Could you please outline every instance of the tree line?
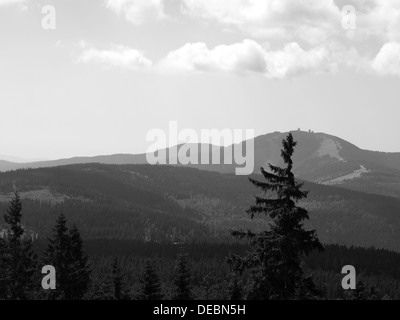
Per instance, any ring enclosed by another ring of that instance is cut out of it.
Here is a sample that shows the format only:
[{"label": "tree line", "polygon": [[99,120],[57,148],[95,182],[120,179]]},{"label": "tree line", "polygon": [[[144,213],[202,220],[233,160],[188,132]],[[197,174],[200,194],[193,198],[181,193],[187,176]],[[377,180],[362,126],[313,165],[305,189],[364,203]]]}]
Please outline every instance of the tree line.
[{"label": "tree line", "polygon": [[[7,228],[7,235],[0,240],[0,299],[19,300],[32,299],[69,300],[92,299],[108,299],[123,300],[128,299],[151,300],[171,299],[178,300],[189,300],[198,298],[193,283],[193,274],[188,262],[188,257],[183,251],[178,255],[173,273],[172,286],[166,289],[157,272],[155,262],[147,258],[140,272],[140,286],[133,296],[126,281],[119,258],[115,258],[111,266],[111,270],[101,282],[93,277],[89,259],[83,250],[83,242],[76,224],[69,228],[64,214],[59,215],[53,228],[52,236],[48,238],[45,252],[39,257],[33,249],[32,240],[25,237],[25,230],[21,223],[22,213],[22,203],[17,191],[4,217]],[[328,297],[315,282],[313,277],[305,273],[304,262],[306,257],[324,250],[315,230],[307,230],[304,223],[309,219],[307,210],[298,206],[298,202],[307,197],[308,193],[302,190],[303,184],[297,182],[292,171],[293,165],[292,158],[296,144],[293,137],[290,133],[282,143],[283,147],[281,155],[286,166],[282,168],[269,164],[269,170],[260,169],[265,181],[260,181],[250,178],[250,182],[262,190],[262,195],[255,196],[255,203],[247,212],[252,220],[258,215],[264,215],[270,218],[268,228],[260,232],[254,232],[250,230],[237,230],[232,232],[232,236],[239,239],[246,239],[249,247],[245,254],[231,254],[227,260],[230,272],[227,282],[224,298],[234,300],[248,299],[255,300],[264,300],[323,299]],[[41,275],[40,268],[45,265],[52,265],[56,271],[56,287],[53,291],[40,289]],[[349,299],[379,298],[378,294],[373,286],[367,288],[361,280],[356,290],[345,293],[342,298]],[[270,194],[275,194],[276,198],[271,198]],[[105,282],[109,285],[106,289]]]},{"label": "tree line", "polygon": [[[21,223],[22,213],[22,203],[19,195],[16,191],[4,219],[8,227],[6,236],[0,239],[0,300],[11,300],[45,299],[54,300],[79,300],[85,298],[91,298],[88,292],[91,280],[91,271],[88,261],[88,256],[83,253],[83,243],[78,229],[75,225],[68,230],[66,217],[62,214],[58,217],[53,230],[53,236],[48,239],[47,249],[41,258],[34,252],[32,240],[24,237],[25,231]],[[161,291],[161,284],[152,260],[147,258],[143,272],[142,291],[140,295],[140,300],[160,300],[164,297]],[[174,299],[181,300],[188,300],[192,299],[190,283],[191,276],[187,263],[187,256],[183,253],[178,256],[175,274],[175,292]],[[123,277],[119,260],[115,258],[112,267],[111,278],[113,286],[113,292],[108,298],[117,300],[130,299]],[[40,288],[41,279],[40,268],[45,265],[52,265],[56,271],[56,288],[52,290],[44,290]]]}]

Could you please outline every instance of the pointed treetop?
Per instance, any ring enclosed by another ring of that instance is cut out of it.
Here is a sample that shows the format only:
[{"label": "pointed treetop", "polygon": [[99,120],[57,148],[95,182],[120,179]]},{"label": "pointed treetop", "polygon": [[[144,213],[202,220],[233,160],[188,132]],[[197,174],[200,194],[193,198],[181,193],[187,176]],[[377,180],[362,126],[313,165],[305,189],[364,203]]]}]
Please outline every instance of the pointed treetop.
[{"label": "pointed treetop", "polygon": [[281,155],[284,160],[285,164],[289,164],[291,166],[293,163],[291,159],[291,156],[292,158],[294,151],[294,147],[298,144],[294,140],[292,133],[289,133],[287,137],[282,141],[283,149],[282,151],[281,149]]},{"label": "pointed treetop", "polygon": [[9,236],[13,239],[19,239],[23,236],[24,232],[24,230],[21,224],[22,215],[21,210],[22,212],[22,205],[19,193],[16,191],[14,194],[14,198],[12,199],[6,214],[4,215],[4,219],[6,223],[10,226]]}]

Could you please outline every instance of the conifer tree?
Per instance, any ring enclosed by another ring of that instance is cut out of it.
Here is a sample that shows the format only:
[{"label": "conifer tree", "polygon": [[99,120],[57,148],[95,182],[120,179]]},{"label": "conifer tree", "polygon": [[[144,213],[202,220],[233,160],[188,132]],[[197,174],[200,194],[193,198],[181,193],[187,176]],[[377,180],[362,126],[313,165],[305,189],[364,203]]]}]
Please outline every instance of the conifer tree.
[{"label": "conifer tree", "polygon": [[83,251],[83,242],[80,235],[79,230],[75,224],[70,231],[69,235],[70,241],[70,250],[71,268],[70,272],[69,281],[71,285],[70,290],[70,295],[66,298],[75,299],[81,299],[87,291],[89,286],[90,280],[90,271],[88,263],[88,256],[85,255]]},{"label": "conifer tree", "polygon": [[[284,300],[300,298],[296,295],[301,287],[304,293],[304,286],[313,286],[311,279],[305,279],[301,265],[303,256],[317,249],[322,250],[323,248],[318,239],[314,230],[308,231],[304,229],[303,222],[309,218],[307,210],[296,205],[298,201],[307,197],[308,192],[302,191],[303,184],[296,182],[293,172],[293,163],[292,158],[296,144],[291,133],[282,142],[283,148],[280,152],[286,167],[282,168],[269,164],[269,172],[261,167],[261,172],[266,181],[262,182],[250,178],[251,183],[263,191],[264,196],[256,196],[254,205],[247,211],[252,219],[259,214],[265,214],[270,220],[268,229],[257,234],[250,231],[236,231],[232,234],[240,239],[249,238],[251,250],[246,257],[232,256],[229,261],[237,271],[241,272],[245,269],[250,269],[253,279],[248,299],[277,299]],[[275,193],[276,198],[269,198]]]},{"label": "conifer tree", "polygon": [[145,267],[143,275],[141,282],[142,286],[141,300],[160,300],[164,297],[161,292],[161,287],[159,278],[155,270],[154,264],[150,259],[146,259],[145,263]]},{"label": "conifer tree", "polygon": [[116,300],[120,300],[123,298],[122,287],[123,280],[121,268],[119,263],[118,258],[115,258],[112,265],[112,279],[114,291],[114,297]]},{"label": "conifer tree", "polygon": [[20,198],[19,193],[15,192],[14,197],[11,202],[6,214],[3,216],[8,228],[6,239],[1,241],[0,246],[0,252],[1,260],[0,269],[2,273],[0,276],[0,296],[6,299],[17,300],[23,300],[28,299],[34,288],[34,278],[37,265],[37,257],[32,248],[32,241],[29,239],[24,240],[23,237],[25,233],[24,229],[21,223],[22,215],[22,204]]},{"label": "conifer tree", "polygon": [[48,247],[45,256],[45,262],[55,267],[56,271],[56,290],[51,293],[51,298],[55,299],[78,300],[82,298],[88,289],[90,278],[90,270],[87,262],[88,258],[83,253],[83,244],[78,230],[75,225],[70,232],[67,227],[67,219],[62,213],[58,218],[55,225],[53,238],[48,239]]},{"label": "conifer tree", "polygon": [[48,246],[47,250],[45,254],[45,259],[46,263],[51,265],[55,267],[56,271],[56,290],[52,291],[52,298],[59,299],[64,299],[65,295],[64,291],[68,286],[68,278],[67,278],[69,271],[68,263],[69,245],[68,229],[66,225],[67,223],[66,217],[62,214],[57,218],[55,227],[53,229],[54,234],[53,238],[48,238]]},{"label": "conifer tree", "polygon": [[364,283],[362,280],[358,280],[360,281],[357,281],[356,289],[352,290],[347,290],[345,293],[345,299],[348,300],[378,300],[377,293],[374,287],[370,287],[369,289],[366,288]]},{"label": "conifer tree", "polygon": [[374,286],[371,286],[368,291],[368,296],[367,300],[380,300],[379,297],[379,293],[375,288]]},{"label": "conifer tree", "polygon": [[187,257],[185,254],[179,254],[176,265],[175,269],[174,278],[174,285],[175,293],[173,299],[176,300],[192,300],[191,282],[191,278],[190,270],[188,266]]},{"label": "conifer tree", "polygon": [[229,285],[229,299],[235,301],[242,300],[244,296],[244,293],[240,283],[238,274],[234,272],[233,274],[232,272],[231,279]]}]

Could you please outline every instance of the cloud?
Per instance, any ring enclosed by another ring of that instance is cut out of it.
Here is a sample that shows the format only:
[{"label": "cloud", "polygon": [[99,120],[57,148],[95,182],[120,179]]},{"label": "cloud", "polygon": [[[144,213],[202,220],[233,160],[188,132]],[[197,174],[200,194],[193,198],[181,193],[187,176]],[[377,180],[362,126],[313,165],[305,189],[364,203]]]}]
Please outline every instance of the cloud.
[{"label": "cloud", "polygon": [[[269,79],[283,79],[303,74],[311,74],[330,73],[347,68],[362,73],[373,73],[381,75],[391,75],[400,76],[400,42],[388,42],[382,46],[378,54],[372,57],[359,52],[355,47],[348,48],[344,45],[334,42],[316,46],[305,49],[297,42],[290,42],[283,45],[279,48],[272,49],[269,43],[262,44],[252,39],[246,39],[240,42],[227,45],[223,44],[210,49],[205,42],[190,43],[170,52],[158,62],[152,62],[142,51],[121,45],[112,45],[103,50],[89,45],[83,41],[80,44],[81,52],[75,60],[77,63],[94,64],[102,66],[115,67],[130,70],[143,70],[151,72],[176,74],[183,73],[222,73],[243,76],[256,73]],[[56,45],[62,46],[62,42]]]},{"label": "cloud", "polygon": [[[182,14],[196,20],[213,24],[224,30],[229,30],[260,41],[270,41],[277,40],[281,43],[295,42],[304,43],[315,46],[323,42],[338,42],[343,44],[350,40],[364,46],[363,42],[370,39],[380,42],[379,46],[388,41],[400,41],[400,0],[350,0],[346,3],[355,7],[357,16],[357,29],[353,31],[347,31],[343,29],[342,24],[343,17],[342,10],[343,5],[339,6],[339,1],[330,0],[206,0],[178,0]],[[165,0],[105,0],[106,7],[137,26],[150,21],[158,21],[168,18],[165,8],[170,3]],[[0,0],[4,2],[23,1],[21,0]]]},{"label": "cloud", "polygon": [[381,75],[393,75],[400,76],[400,43],[394,42],[389,42],[383,46],[378,54],[375,58],[372,63],[372,69],[376,72]]},{"label": "cloud", "polygon": [[255,41],[247,39],[239,43],[228,45],[220,45],[210,50],[205,43],[189,43],[178,49],[169,53],[160,64],[163,69],[196,72],[223,72],[239,74],[257,73],[262,74],[269,78],[281,79],[286,77],[308,72],[312,72],[331,71],[335,69],[335,64],[330,58],[329,49],[322,47],[317,47],[306,51],[299,46],[299,44],[293,42],[285,45],[283,49],[274,51],[269,49],[268,46],[263,46]]},{"label": "cloud", "polygon": [[210,48],[204,42],[188,43],[181,47],[168,53],[164,58],[154,63],[140,51],[123,45],[112,45],[103,50],[89,45],[83,41],[79,44],[81,51],[75,60],[76,63],[88,64],[132,70],[172,74],[192,73],[196,74],[205,73],[222,73],[242,76],[257,74],[269,79],[283,79],[304,74],[334,73],[344,67],[363,73],[378,73],[384,75],[394,74],[400,76],[400,43],[389,43],[385,45],[374,59],[363,56],[354,48],[348,49],[344,46],[339,44],[326,44],[305,49],[296,42],[291,42],[284,45],[279,49],[272,49],[268,43],[262,44],[252,39],[246,39],[240,42],[227,45],[223,44]]},{"label": "cloud", "polygon": [[83,50],[79,56],[76,60],[79,63],[96,64],[115,67],[125,68],[133,70],[144,69],[148,68],[152,66],[152,61],[144,56],[144,54],[137,50],[124,46],[118,45],[114,45],[109,49],[103,50],[92,47],[88,47],[85,43],[81,42],[81,47]]},{"label": "cloud", "polygon": [[358,26],[357,31],[365,36],[373,36],[383,41],[400,41],[400,1],[396,0],[356,0],[355,5],[357,9],[357,14]]},{"label": "cloud", "polygon": [[269,45],[262,45],[253,40],[246,39],[241,42],[228,45],[220,45],[210,50],[205,43],[188,43],[182,47],[169,53],[158,62],[154,63],[141,52],[126,46],[114,45],[106,49],[99,49],[89,45],[82,41],[80,45],[82,50],[76,59],[76,63],[94,64],[131,70],[140,70],[174,73],[224,73],[237,75],[258,74],[271,79],[280,79],[305,73],[331,72],[338,68],[327,47],[316,47],[306,51],[296,43],[288,43],[280,50],[270,50]]},{"label": "cloud", "polygon": [[291,0],[209,0],[205,1],[191,0],[183,0],[182,11],[183,14],[202,20],[219,23],[225,27],[235,29],[255,37],[266,38],[276,37],[280,39],[292,40],[296,38],[304,40],[308,42],[315,43],[323,40],[342,31],[341,26],[341,11],[336,5],[333,0],[299,0],[295,1]]},{"label": "cloud", "polygon": [[111,10],[115,12],[116,14],[121,15],[128,21],[136,25],[140,25],[149,21],[160,20],[164,19],[167,17],[164,11],[164,0],[106,0],[106,7]]},{"label": "cloud", "polygon": [[16,7],[18,11],[23,12],[28,11],[27,0],[0,0],[0,7],[8,7],[12,6]]},{"label": "cloud", "polygon": [[314,46],[320,42],[334,41],[345,44],[349,37],[352,42],[356,41],[363,45],[370,39],[383,43],[390,41],[400,41],[400,0],[349,0],[347,4],[352,5],[356,11],[357,25],[355,31],[345,31],[342,26],[343,15],[342,8],[333,0],[212,0],[203,1],[193,0],[182,0],[182,13],[195,19],[219,25],[221,28],[243,33],[254,38],[268,40],[277,39],[281,41],[304,41]]},{"label": "cloud", "polygon": [[26,2],[26,0],[0,0],[0,6],[4,6],[16,4],[22,4]]}]

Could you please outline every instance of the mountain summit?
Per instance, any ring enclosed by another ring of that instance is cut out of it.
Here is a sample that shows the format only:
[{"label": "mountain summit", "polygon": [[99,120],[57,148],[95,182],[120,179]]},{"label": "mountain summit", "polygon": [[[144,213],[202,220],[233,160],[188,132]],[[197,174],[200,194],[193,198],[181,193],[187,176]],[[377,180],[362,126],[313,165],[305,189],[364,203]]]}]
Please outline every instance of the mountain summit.
[{"label": "mountain summit", "polygon": [[[324,133],[317,133],[298,130],[291,132],[298,143],[294,158],[294,172],[298,178],[326,185],[339,185],[362,191],[400,197],[400,153],[375,152],[361,149],[354,145],[340,138]],[[52,167],[65,165],[93,163],[110,164],[147,164],[146,154],[131,155],[127,154],[114,154],[116,155],[89,157],[81,157],[51,161],[47,161],[24,163],[18,163],[7,161],[0,161],[0,171],[5,171],[30,168]],[[254,138],[254,173],[259,173],[259,168],[265,166],[269,163],[281,166],[281,143],[288,133],[275,132]],[[234,164],[191,164],[187,166],[202,170],[213,171],[221,173],[233,173],[238,166]],[[211,158],[213,152],[220,152],[223,160],[225,152],[233,152],[234,146],[220,147],[207,145],[205,149],[202,144],[197,155],[200,160],[203,156]],[[208,155],[201,154],[201,150],[208,150]],[[170,163],[167,152],[166,164]],[[182,144],[175,148],[180,149]]]}]

